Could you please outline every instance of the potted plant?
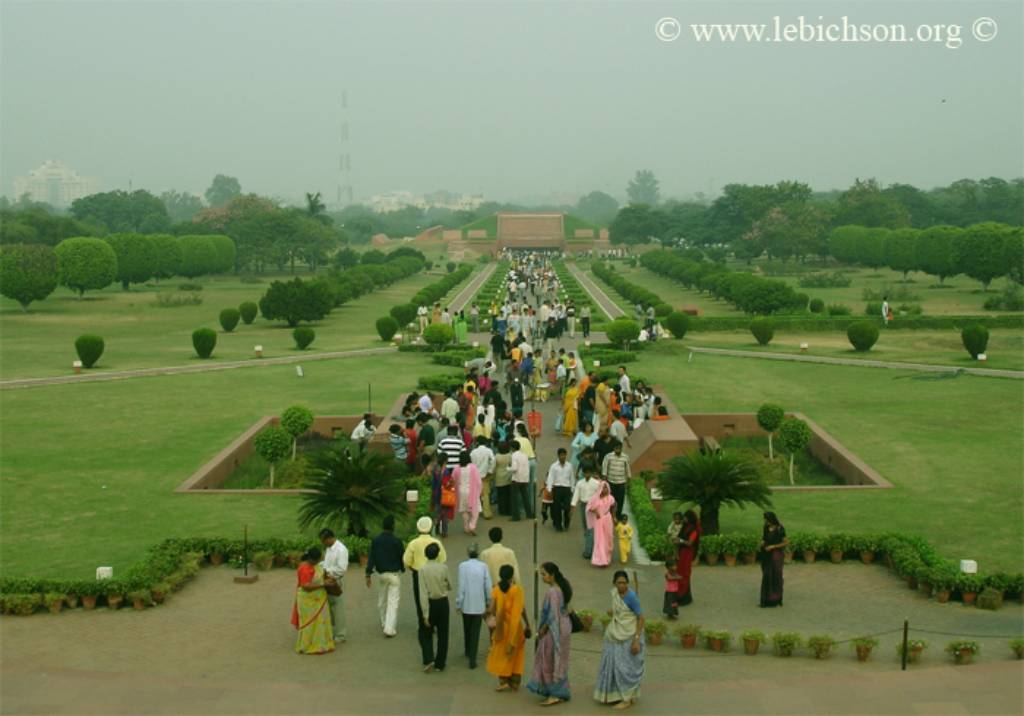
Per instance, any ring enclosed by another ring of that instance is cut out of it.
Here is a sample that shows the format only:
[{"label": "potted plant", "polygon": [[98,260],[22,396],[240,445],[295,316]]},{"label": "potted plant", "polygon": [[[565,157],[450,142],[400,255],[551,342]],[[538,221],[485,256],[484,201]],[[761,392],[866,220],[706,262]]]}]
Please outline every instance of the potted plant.
[{"label": "potted plant", "polygon": [[223,564],[226,558],[225,540],[219,539],[210,539],[207,544],[208,555],[210,564],[214,566],[218,566]]},{"label": "potted plant", "polygon": [[691,624],[677,626],[675,631],[680,638],[682,647],[686,649],[694,648],[697,640],[701,632],[699,625]]},{"label": "potted plant", "polygon": [[944,566],[935,568],[929,578],[932,586],[934,596],[939,603],[946,603],[949,601],[951,594],[957,583],[957,571],[950,566]]},{"label": "potted plant", "polygon": [[834,534],[828,536],[825,541],[828,552],[832,563],[837,564],[842,562],[846,552],[849,548],[849,540],[847,536],[843,534]]},{"label": "potted plant", "polygon": [[972,605],[976,600],[977,594],[982,587],[983,583],[982,579],[976,574],[965,574],[958,575],[957,584],[957,589],[960,593],[964,605]]},{"label": "potted plant", "polygon": [[129,592],[127,596],[132,601],[134,610],[142,610],[146,608],[146,606],[152,602],[152,597],[151,592],[147,589],[138,589]]},{"label": "potted plant", "polygon": [[765,635],[762,631],[756,630],[746,630],[740,635],[743,641],[745,654],[750,655],[755,655],[758,653],[760,644],[765,641]]},{"label": "potted plant", "polygon": [[999,592],[1000,598],[1004,598],[1011,590],[1013,583],[1013,577],[1005,572],[994,572],[987,575],[983,580],[985,587]]},{"label": "potted plant", "polygon": [[720,535],[720,547],[725,565],[731,567],[736,565],[739,548],[738,540],[736,535],[728,534]]},{"label": "potted plant", "polygon": [[649,643],[654,646],[661,645],[663,636],[667,629],[667,625],[661,620],[650,620],[645,622],[644,629]]},{"label": "potted plant", "polygon": [[43,595],[43,601],[51,613],[55,614],[59,614],[63,608],[67,595],[61,592],[48,592]]},{"label": "potted plant", "polygon": [[878,539],[873,535],[862,535],[855,539],[854,549],[858,552],[861,562],[865,564],[871,564],[875,559],[878,548]]},{"label": "potted plant", "polygon": [[594,611],[585,609],[575,611],[581,622],[584,632],[590,632],[596,615]]},{"label": "potted plant", "polygon": [[706,565],[713,566],[718,563],[721,552],[721,535],[709,535],[701,538],[700,543],[700,553],[705,556]]},{"label": "potted plant", "polygon": [[[907,639],[907,663],[914,663],[918,662],[922,653],[927,646],[927,641],[922,639]],[[903,645],[902,641],[896,645],[897,654],[902,658],[903,654]]]},{"label": "potted plant", "polygon": [[602,631],[605,631],[610,623],[611,619],[611,614],[602,614],[599,618],[602,627]]},{"label": "potted plant", "polygon": [[916,574],[918,586],[918,591],[928,597],[932,596],[932,584],[931,580],[933,576],[934,571],[932,568],[922,564],[917,570]]},{"label": "potted plant", "polygon": [[979,652],[980,648],[977,642],[968,640],[956,640],[951,642],[946,646],[945,651],[953,656],[954,660],[957,665],[966,665],[971,663],[973,656]]},{"label": "potted plant", "polygon": [[303,553],[301,550],[290,550],[285,554],[288,566],[294,569],[297,569]]},{"label": "potted plant", "polygon": [[824,635],[815,635],[808,638],[807,642],[808,648],[813,652],[815,659],[826,659],[830,656],[831,650],[836,643],[830,636]]},{"label": "potted plant", "polygon": [[757,560],[757,555],[761,541],[759,537],[756,533],[745,533],[738,536],[739,549],[744,564],[749,565],[755,564]]},{"label": "potted plant", "polygon": [[65,592],[65,603],[68,609],[74,609],[78,607],[80,599],[79,582],[75,581],[69,581],[61,585],[61,591]]},{"label": "potted plant", "polygon": [[1024,637],[1020,637],[1010,641],[1009,645],[1011,649],[1015,654],[1018,659],[1024,659]]},{"label": "potted plant", "polygon": [[21,616],[28,616],[34,613],[43,602],[43,596],[38,593],[30,593],[28,594],[7,594],[4,598],[4,608],[6,612]]},{"label": "potted plant", "polygon": [[790,657],[793,653],[803,642],[802,638],[799,634],[790,632],[777,632],[772,635],[773,648],[777,656]]},{"label": "potted plant", "polygon": [[804,562],[809,564],[815,562],[817,554],[823,549],[823,540],[819,535],[807,534],[804,538],[799,549]]},{"label": "potted plant", "polygon": [[852,645],[856,653],[858,661],[863,662],[867,662],[872,650],[878,643],[877,639],[873,637],[859,637],[852,640]]},{"label": "potted plant", "polygon": [[253,562],[259,570],[264,571],[271,569],[273,565],[273,560],[274,556],[272,552],[266,551],[261,551],[253,554]]},{"label": "potted plant", "polygon": [[155,604],[163,604],[172,589],[169,583],[165,581],[161,581],[152,585],[151,590],[152,599]]},{"label": "potted plant", "polygon": [[105,595],[108,608],[114,610],[118,609],[123,602],[126,589],[124,584],[115,579],[103,580],[103,594]]},{"label": "potted plant", "polygon": [[77,584],[75,589],[81,598],[82,605],[85,610],[95,610],[98,597],[102,594],[103,583],[95,580],[83,580]]},{"label": "potted plant", "polygon": [[703,633],[708,648],[713,651],[720,652],[728,651],[731,645],[731,633],[727,631],[718,630],[720,631],[707,631]]}]

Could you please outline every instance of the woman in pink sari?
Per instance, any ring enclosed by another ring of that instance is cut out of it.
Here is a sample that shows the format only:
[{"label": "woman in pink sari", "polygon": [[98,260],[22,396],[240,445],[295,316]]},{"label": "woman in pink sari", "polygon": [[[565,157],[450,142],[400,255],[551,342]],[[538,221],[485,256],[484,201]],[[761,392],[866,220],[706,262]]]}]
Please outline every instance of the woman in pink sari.
[{"label": "woman in pink sari", "polygon": [[463,450],[460,455],[460,465],[454,469],[453,476],[456,485],[457,499],[457,510],[461,513],[464,530],[467,534],[475,536],[476,525],[481,508],[481,500],[482,482],[477,466],[471,462],[469,452]]},{"label": "woman in pink sari", "polygon": [[594,545],[591,559],[592,565],[604,567],[609,565],[611,561],[613,544],[613,522],[612,513],[616,504],[615,499],[610,493],[610,489],[607,482],[602,481],[599,491],[592,497],[587,506],[588,521],[593,521]]}]

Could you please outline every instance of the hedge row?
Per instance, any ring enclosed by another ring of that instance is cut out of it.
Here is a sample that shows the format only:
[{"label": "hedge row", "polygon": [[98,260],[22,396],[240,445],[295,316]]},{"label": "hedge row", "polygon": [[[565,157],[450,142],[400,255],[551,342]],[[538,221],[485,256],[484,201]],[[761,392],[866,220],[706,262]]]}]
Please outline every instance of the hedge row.
[{"label": "hedge row", "polygon": [[672,312],[672,307],[663,301],[660,296],[627,280],[601,262],[594,262],[591,267],[592,272],[602,281],[611,287],[632,304],[639,304],[643,306],[654,306],[656,315],[660,317],[665,316]]},{"label": "hedge row", "polygon": [[577,309],[577,317],[583,306],[588,306],[591,311],[591,327],[605,321],[605,313],[594,301],[567,268],[563,261],[559,260],[552,263],[565,296],[573,301]]},{"label": "hedge row", "polygon": [[468,277],[473,272],[473,267],[468,264],[461,264],[458,268],[431,284],[423,288],[412,297],[408,303],[400,304],[391,307],[389,313],[397,322],[401,328],[415,322],[419,306],[431,307],[447,295],[449,291]]},{"label": "hedge row", "polygon": [[[898,318],[890,323],[886,330],[901,329],[942,329],[959,330],[968,325],[980,324],[990,328],[1005,328],[1024,329],[1024,316],[1016,315],[984,316],[969,316],[943,315],[941,316],[917,316]],[[804,314],[791,316],[783,315],[773,316],[772,321],[775,331],[845,331],[854,323],[866,320],[863,316],[821,316]],[[689,329],[693,331],[714,331],[747,330],[750,326],[751,318],[743,316],[690,316]],[[875,319],[880,326],[882,322],[880,315]]]}]

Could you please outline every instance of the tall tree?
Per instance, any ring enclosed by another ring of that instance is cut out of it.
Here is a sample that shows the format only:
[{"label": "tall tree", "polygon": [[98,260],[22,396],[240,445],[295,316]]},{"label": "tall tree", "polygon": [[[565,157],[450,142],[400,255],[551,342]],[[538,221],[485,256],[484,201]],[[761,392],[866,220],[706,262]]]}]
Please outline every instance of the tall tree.
[{"label": "tall tree", "polygon": [[122,283],[123,290],[128,291],[131,283],[143,283],[153,277],[158,268],[158,256],[155,242],[148,236],[135,233],[117,233],[109,235],[103,238],[113,248],[117,258],[117,273],[115,279]]},{"label": "tall tree", "polygon": [[332,219],[326,214],[326,206],[321,199],[321,193],[317,192],[313,194],[307,192],[305,195],[306,203],[306,213],[311,218],[326,224],[332,223]]},{"label": "tall tree", "polygon": [[36,244],[21,244],[0,247],[0,294],[19,302],[26,313],[31,302],[44,299],[55,289],[58,281],[58,261],[54,250],[48,246]]},{"label": "tall tree", "polygon": [[164,204],[171,220],[176,223],[190,220],[204,208],[199,196],[185,192],[171,190],[161,194],[160,199]]},{"label": "tall tree", "polygon": [[910,215],[907,209],[895,199],[882,193],[877,181],[873,179],[862,180],[856,179],[854,185],[840,195],[838,205],[838,210],[834,220],[834,225],[858,225],[868,227],[900,228],[910,226]]},{"label": "tall tree", "polygon": [[902,272],[906,282],[908,272],[917,268],[917,260],[916,251],[920,230],[911,228],[893,230],[886,238],[884,248],[886,263],[893,270]]},{"label": "tall tree", "polygon": [[576,207],[576,212],[583,218],[597,224],[606,225],[614,219],[620,203],[613,197],[603,192],[595,190],[580,198]]},{"label": "tall tree", "polygon": [[171,221],[163,201],[146,190],[136,190],[129,193],[122,190],[115,190],[91,195],[75,200],[70,207],[70,213],[77,219],[102,226],[109,232],[125,232],[152,233],[168,231]]},{"label": "tall tree", "polygon": [[941,285],[945,278],[954,276],[962,272],[957,263],[954,245],[958,237],[963,231],[960,227],[945,225],[937,225],[924,230],[918,237],[916,249],[916,258],[919,269],[931,275],[938,276]]},{"label": "tall tree", "polygon": [[664,229],[664,216],[656,210],[645,204],[631,204],[622,208],[609,227],[610,241],[617,244],[629,244],[648,243],[652,237],[660,236]]},{"label": "tall tree", "polygon": [[1015,228],[995,222],[983,222],[968,227],[954,240],[954,248],[957,264],[964,274],[981,282],[986,292],[993,279],[1006,274],[1007,270],[1004,255],[1005,239],[1014,233]]},{"label": "tall tree", "polygon": [[659,200],[659,183],[652,171],[648,170],[638,170],[632,180],[630,180],[627,186],[627,194],[631,204],[645,204],[649,206],[656,206]]},{"label": "tall tree", "polygon": [[214,177],[210,187],[206,191],[204,195],[208,204],[212,207],[222,206],[241,194],[241,187],[237,178],[219,174]]}]

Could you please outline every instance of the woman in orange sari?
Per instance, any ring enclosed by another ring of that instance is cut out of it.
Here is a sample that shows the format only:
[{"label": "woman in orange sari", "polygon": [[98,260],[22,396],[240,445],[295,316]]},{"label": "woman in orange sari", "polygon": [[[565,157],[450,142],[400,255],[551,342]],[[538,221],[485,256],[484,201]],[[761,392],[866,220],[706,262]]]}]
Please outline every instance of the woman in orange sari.
[{"label": "woman in orange sari", "polygon": [[321,556],[319,548],[312,548],[303,555],[302,562],[297,571],[298,582],[291,620],[292,625],[298,630],[295,652],[301,654],[321,654],[334,651],[335,646],[327,593],[325,589],[323,567],[319,564]]},{"label": "woman in orange sari", "polygon": [[521,682],[525,660],[525,642],[531,633],[524,605],[524,595],[521,587],[513,583],[514,569],[512,565],[506,564],[500,567],[498,585],[493,588],[491,598],[492,614],[495,620],[491,638],[491,646],[487,662],[487,670],[499,678],[499,685],[496,691],[518,690]]}]

